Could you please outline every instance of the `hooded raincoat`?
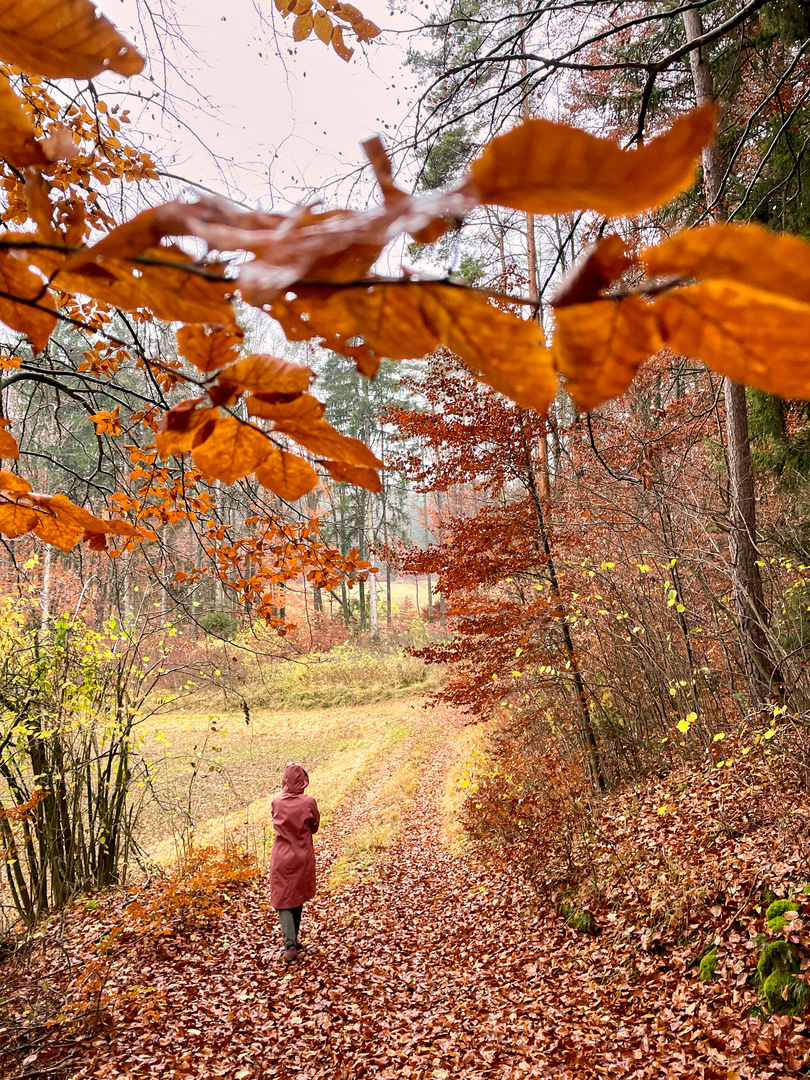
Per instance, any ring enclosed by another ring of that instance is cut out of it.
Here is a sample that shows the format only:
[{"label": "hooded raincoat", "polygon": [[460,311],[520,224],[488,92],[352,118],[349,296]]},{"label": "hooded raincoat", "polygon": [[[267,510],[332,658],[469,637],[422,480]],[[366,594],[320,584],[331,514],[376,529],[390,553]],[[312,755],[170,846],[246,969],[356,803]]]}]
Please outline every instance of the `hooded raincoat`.
[{"label": "hooded raincoat", "polygon": [[319,828],[320,816],[315,798],[303,793],[310,780],[306,772],[299,764],[287,764],[282,783],[282,794],[272,801],[272,815],[275,835],[270,868],[271,904],[277,910],[296,908],[316,895],[316,870],[312,836]]}]

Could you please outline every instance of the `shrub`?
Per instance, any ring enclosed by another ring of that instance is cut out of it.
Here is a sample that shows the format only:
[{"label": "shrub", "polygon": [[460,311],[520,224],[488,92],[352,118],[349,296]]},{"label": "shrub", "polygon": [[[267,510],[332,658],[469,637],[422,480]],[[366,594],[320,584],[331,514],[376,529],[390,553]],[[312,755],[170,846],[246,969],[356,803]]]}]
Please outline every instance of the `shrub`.
[{"label": "shrub", "polygon": [[231,640],[235,637],[239,627],[239,622],[233,615],[224,611],[209,611],[202,615],[199,620],[200,625],[204,628],[207,633],[222,639]]}]

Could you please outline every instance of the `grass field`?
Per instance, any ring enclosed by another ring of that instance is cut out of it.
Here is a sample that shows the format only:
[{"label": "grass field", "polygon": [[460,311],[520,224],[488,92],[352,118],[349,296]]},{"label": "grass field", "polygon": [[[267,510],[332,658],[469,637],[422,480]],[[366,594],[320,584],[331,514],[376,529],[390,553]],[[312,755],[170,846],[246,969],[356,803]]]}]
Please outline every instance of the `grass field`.
[{"label": "grass field", "polygon": [[142,787],[143,805],[138,827],[139,842],[150,859],[163,864],[174,861],[192,839],[199,845],[239,844],[265,861],[272,843],[271,800],[279,792],[284,765],[293,758],[303,764],[311,776],[309,792],[317,798],[325,823],[354,788],[383,770],[390,781],[390,791],[381,798],[386,807],[375,823],[381,828],[393,829],[401,794],[413,783],[424,749],[422,699],[416,697],[349,707],[277,712],[252,711],[249,725],[242,714],[187,713],[170,715],[143,724],[137,753],[148,763],[149,781]]}]

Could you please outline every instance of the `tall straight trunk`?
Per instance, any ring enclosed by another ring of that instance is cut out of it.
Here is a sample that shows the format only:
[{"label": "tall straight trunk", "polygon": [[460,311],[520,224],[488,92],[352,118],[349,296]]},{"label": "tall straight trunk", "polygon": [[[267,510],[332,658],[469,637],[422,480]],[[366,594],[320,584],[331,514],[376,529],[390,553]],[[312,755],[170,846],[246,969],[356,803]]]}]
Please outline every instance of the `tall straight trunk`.
[{"label": "tall straight trunk", "polygon": [[377,600],[377,574],[371,573],[368,580],[369,586],[369,619],[370,635],[373,640],[378,640],[379,636],[379,630]]},{"label": "tall straight trunk", "polygon": [[[767,636],[769,613],[765,603],[756,542],[756,498],[751,456],[745,388],[726,377],[724,383],[729,480],[729,553],[734,601],[738,624],[741,650],[752,703],[760,707],[780,685],[778,666]],[[725,221],[727,216],[722,200],[722,167],[716,140],[703,149],[704,187],[708,213],[716,221]],[[688,54],[698,106],[714,99],[711,73],[702,50],[697,48]],[[698,39],[704,31],[699,10],[683,11],[683,21],[688,42]]]},{"label": "tall straight trunk", "polygon": [[50,616],[52,551],[50,545],[44,543],[43,568],[43,579],[40,600],[41,617],[40,626],[43,634],[47,632]]}]

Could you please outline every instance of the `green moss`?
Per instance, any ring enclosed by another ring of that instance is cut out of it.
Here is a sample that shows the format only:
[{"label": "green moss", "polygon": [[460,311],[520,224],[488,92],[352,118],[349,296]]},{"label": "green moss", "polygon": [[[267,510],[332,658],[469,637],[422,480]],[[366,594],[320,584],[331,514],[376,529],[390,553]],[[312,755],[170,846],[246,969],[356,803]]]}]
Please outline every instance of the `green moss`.
[{"label": "green moss", "polygon": [[762,892],[762,902],[767,905],[769,905],[779,899],[778,897],[768,885],[764,885]]},{"label": "green moss", "polygon": [[718,957],[717,946],[715,946],[701,958],[699,969],[699,979],[704,982],[712,981],[715,975],[718,961]]},{"label": "green moss", "polygon": [[793,899],[778,899],[770,903],[766,911],[766,919],[769,921],[775,917],[782,916],[788,911],[798,911],[798,907]]},{"label": "green moss", "polygon": [[768,920],[768,928],[773,931],[778,931],[782,930],[789,925],[789,921],[783,916],[780,915]]},{"label": "green moss", "polygon": [[778,939],[767,944],[761,953],[757,968],[761,983],[763,987],[769,976],[775,973],[798,973],[800,966],[799,957],[795,945],[782,939]]},{"label": "green moss", "polygon": [[762,995],[771,1013],[793,1017],[803,1013],[810,1001],[810,986],[795,977],[787,971],[774,971],[765,980],[762,987]]},{"label": "green moss", "polygon": [[590,912],[576,908],[566,903],[562,903],[558,905],[558,912],[564,918],[566,923],[574,929],[592,936],[596,936],[600,931],[593,916]]}]

